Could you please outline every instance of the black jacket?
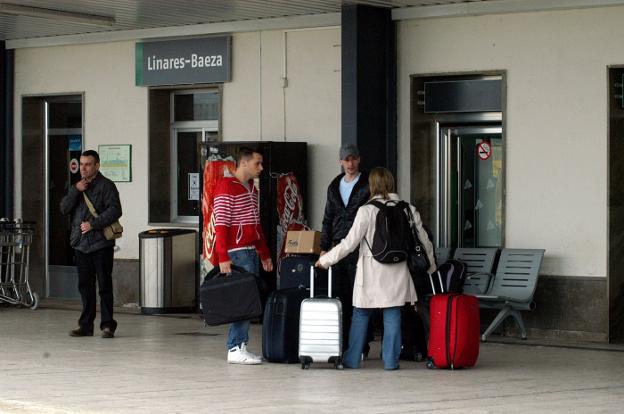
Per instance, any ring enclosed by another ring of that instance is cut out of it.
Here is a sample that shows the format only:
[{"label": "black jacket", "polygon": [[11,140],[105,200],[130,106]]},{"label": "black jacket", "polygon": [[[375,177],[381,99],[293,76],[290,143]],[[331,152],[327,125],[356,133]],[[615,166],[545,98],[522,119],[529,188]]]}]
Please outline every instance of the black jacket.
[{"label": "black jacket", "polygon": [[339,242],[347,235],[354,221],[358,209],[368,201],[370,197],[368,178],[368,174],[362,171],[360,177],[352,191],[347,206],[345,207],[342,200],[339,189],[339,183],[345,174],[343,173],[337,176],[330,184],[327,191],[327,199],[322,226],[321,246],[321,250],[326,251],[330,250],[333,245]]},{"label": "black jacket", "polygon": [[[60,210],[62,214],[71,214],[70,231],[70,243],[73,248],[83,253],[90,253],[115,244],[115,240],[106,240],[103,233],[102,229],[110,225],[121,217],[122,211],[118,191],[114,183],[99,172],[87,189],[86,193],[98,214],[97,218],[92,216],[87,206],[82,193],[74,185],[70,186],[68,193],[60,202]],[[80,229],[82,221],[89,221],[93,229],[83,235]]]}]

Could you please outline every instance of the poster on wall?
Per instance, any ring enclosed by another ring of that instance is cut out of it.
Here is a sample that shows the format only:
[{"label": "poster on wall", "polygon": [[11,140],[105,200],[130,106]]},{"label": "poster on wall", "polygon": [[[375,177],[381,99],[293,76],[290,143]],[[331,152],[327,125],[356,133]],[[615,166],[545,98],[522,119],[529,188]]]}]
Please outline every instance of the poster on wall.
[{"label": "poster on wall", "polygon": [[188,173],[188,200],[195,201],[200,201],[200,184],[199,173]]},{"label": "poster on wall", "polygon": [[115,182],[131,182],[131,145],[127,144],[122,145],[100,145],[98,148],[100,159],[100,172],[106,177]]}]

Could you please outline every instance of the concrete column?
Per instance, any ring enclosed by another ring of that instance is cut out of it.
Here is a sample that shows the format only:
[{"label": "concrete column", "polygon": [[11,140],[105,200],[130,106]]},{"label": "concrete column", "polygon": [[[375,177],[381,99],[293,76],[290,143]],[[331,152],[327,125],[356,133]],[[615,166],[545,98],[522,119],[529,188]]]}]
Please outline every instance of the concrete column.
[{"label": "concrete column", "polygon": [[395,25],[391,18],[390,9],[356,5],[344,5],[342,12],[342,143],[352,143],[358,145],[362,158],[362,168],[368,170],[376,166],[384,166],[390,169],[396,177],[397,165],[396,80],[396,42]]},{"label": "concrete column", "polygon": [[0,217],[13,217],[14,190],[13,179],[14,175],[13,170],[14,166],[13,157],[13,91],[13,50],[6,50],[4,40],[0,44],[0,201]]}]

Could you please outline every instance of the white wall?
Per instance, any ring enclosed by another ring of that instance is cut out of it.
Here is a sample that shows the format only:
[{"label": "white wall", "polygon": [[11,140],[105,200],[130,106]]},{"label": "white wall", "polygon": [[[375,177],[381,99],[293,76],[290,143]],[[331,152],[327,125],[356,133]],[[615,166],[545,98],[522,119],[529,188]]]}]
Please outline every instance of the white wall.
[{"label": "white wall", "polygon": [[[296,140],[309,142],[309,197],[306,214],[313,227],[320,228],[326,188],[331,178],[338,173],[337,152],[340,142],[340,28],[335,28],[296,31],[274,31],[233,34],[232,81],[223,85],[222,135],[224,140]],[[124,237],[118,241],[117,258],[138,258],[138,233],[147,228],[148,194],[148,109],[147,88],[134,86],[134,42],[19,49],[15,52],[15,112],[16,208],[18,216],[21,209],[21,100],[23,95],[64,94],[85,92],[84,147],[96,149],[101,144],[132,144],[132,183],[118,183],[124,214],[121,220],[125,228]],[[281,88],[285,56],[287,60],[288,88]]]},{"label": "white wall", "polygon": [[134,87],[134,41],[78,46],[64,46],[15,50],[15,113],[16,207],[18,214],[21,210],[21,102],[23,95],[84,93],[83,149],[97,149],[100,144],[132,144],[132,183],[116,183],[122,203],[123,213],[124,236],[117,243],[121,250],[115,254],[119,258],[138,258],[138,233],[147,227],[147,197],[148,193],[147,160],[148,149],[147,136],[147,89]]},{"label": "white wall", "polygon": [[[244,33],[235,35],[233,41],[233,82],[223,85],[223,141],[251,140],[260,139],[267,141],[308,141],[308,199],[304,200],[306,217],[313,228],[320,230],[327,186],[333,177],[339,173],[338,150],[340,145],[341,111],[341,77],[340,28],[322,28],[318,29]],[[287,87],[282,80],[284,74],[287,79]]]},{"label": "white wall", "polygon": [[410,138],[409,75],[419,74],[496,70],[507,70],[506,177],[506,247],[546,248],[547,252],[542,268],[543,274],[578,276],[606,276],[607,253],[607,98],[607,65],[624,63],[624,7],[611,8],[407,21],[398,24],[399,60],[399,162],[401,190],[406,195],[409,191],[409,154]]}]

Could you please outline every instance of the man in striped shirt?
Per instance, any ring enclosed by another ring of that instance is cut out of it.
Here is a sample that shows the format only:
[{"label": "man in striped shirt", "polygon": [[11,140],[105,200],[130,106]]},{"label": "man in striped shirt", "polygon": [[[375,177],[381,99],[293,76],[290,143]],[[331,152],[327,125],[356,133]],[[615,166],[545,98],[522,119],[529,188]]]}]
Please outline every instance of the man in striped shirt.
[{"label": "man in striped shirt", "polygon": [[[237,166],[233,177],[225,177],[219,181],[214,193],[215,237],[216,253],[221,273],[231,273],[233,264],[255,274],[259,273],[259,258],[264,270],[268,272],[273,271],[273,265],[260,224],[258,198],[258,191],[254,185],[254,178],[258,178],[263,169],[263,155],[257,151],[247,147],[240,147],[237,157]],[[247,350],[248,337],[250,321],[241,321],[230,324],[227,341],[228,357],[228,363],[239,364],[260,364],[262,359]]]}]

